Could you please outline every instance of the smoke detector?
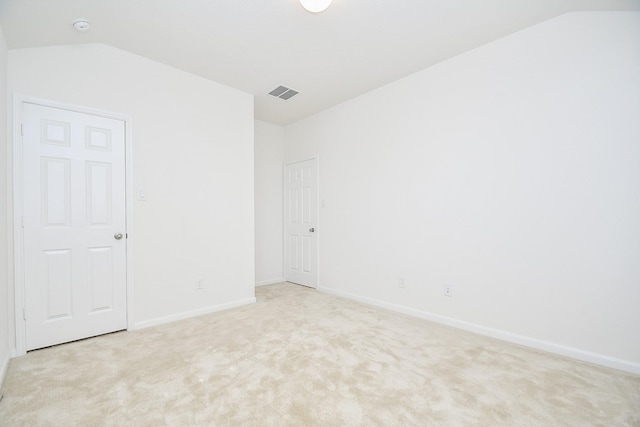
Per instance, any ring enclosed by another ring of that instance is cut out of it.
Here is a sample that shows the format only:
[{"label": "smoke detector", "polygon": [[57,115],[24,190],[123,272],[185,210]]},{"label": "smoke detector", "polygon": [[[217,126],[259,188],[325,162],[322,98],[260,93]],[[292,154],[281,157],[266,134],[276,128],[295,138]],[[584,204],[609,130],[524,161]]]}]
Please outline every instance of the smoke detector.
[{"label": "smoke detector", "polygon": [[75,30],[81,33],[89,32],[90,28],[90,23],[85,19],[77,19],[72,24]]}]

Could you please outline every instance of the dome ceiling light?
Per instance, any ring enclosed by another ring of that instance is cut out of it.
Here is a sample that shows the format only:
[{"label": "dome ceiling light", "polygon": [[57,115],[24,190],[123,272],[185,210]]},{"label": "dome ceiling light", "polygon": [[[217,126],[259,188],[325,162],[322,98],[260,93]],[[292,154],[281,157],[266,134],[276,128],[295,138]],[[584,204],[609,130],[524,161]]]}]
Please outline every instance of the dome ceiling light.
[{"label": "dome ceiling light", "polygon": [[314,13],[319,13],[325,11],[331,4],[333,0],[299,0],[301,5],[308,11]]}]

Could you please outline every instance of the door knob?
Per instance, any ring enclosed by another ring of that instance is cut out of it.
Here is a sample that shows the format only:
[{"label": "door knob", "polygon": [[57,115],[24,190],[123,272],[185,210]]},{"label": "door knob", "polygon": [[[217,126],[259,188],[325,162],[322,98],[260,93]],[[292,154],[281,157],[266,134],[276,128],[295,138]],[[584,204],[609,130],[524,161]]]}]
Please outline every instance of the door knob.
[{"label": "door knob", "polygon": [[310,227],[309,232],[315,232],[315,228],[311,228]]},{"label": "door knob", "polygon": [[118,240],[122,239],[123,235],[122,233],[116,233],[115,235],[114,233],[114,237],[117,241]]}]

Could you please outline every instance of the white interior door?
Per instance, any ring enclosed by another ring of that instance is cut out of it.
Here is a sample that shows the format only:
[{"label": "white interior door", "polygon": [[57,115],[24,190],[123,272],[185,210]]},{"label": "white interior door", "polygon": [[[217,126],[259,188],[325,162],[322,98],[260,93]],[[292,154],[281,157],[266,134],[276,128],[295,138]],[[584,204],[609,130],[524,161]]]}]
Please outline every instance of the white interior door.
[{"label": "white interior door", "polygon": [[317,163],[316,159],[304,161],[286,165],[285,170],[285,269],[285,280],[291,282],[316,288],[318,281],[318,241],[317,237],[318,217],[317,194],[318,190]]},{"label": "white interior door", "polygon": [[26,351],[123,329],[127,327],[126,308],[125,149],[125,127],[123,121],[28,103],[24,103],[22,128],[23,160],[23,219]]}]

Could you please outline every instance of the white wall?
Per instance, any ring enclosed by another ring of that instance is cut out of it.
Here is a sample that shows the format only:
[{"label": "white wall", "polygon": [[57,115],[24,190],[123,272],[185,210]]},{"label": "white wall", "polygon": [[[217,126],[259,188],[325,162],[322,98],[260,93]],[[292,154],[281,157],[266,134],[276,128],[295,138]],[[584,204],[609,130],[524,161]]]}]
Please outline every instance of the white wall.
[{"label": "white wall", "polygon": [[[134,201],[134,267],[135,271],[134,324],[143,327],[234,305],[254,301],[253,138],[253,99],[250,95],[105,45],[82,45],[13,50],[9,52],[8,82],[10,92],[127,114],[133,118],[133,171],[135,187],[147,189],[148,202]],[[195,291],[196,279],[204,278],[205,290]]]},{"label": "white wall", "polygon": [[[640,309],[640,40],[640,14],[632,12],[588,12],[563,15],[454,58],[285,128],[285,157],[286,161],[320,153],[320,196],[327,204],[320,214],[323,225],[320,288],[513,341],[640,373]],[[443,285],[454,285],[454,298],[443,296]],[[397,286],[401,275],[408,281],[405,290]]]},{"label": "white wall", "polygon": [[283,185],[282,180],[283,172],[284,128],[261,121],[255,121],[255,262],[256,286],[271,284],[283,281]]},{"label": "white wall", "polygon": [[7,175],[7,105],[8,101],[6,80],[7,66],[7,49],[2,28],[0,26],[0,387],[4,378],[8,364],[10,354],[9,333],[8,286],[9,279],[8,272],[8,237],[7,210],[8,206]]}]

